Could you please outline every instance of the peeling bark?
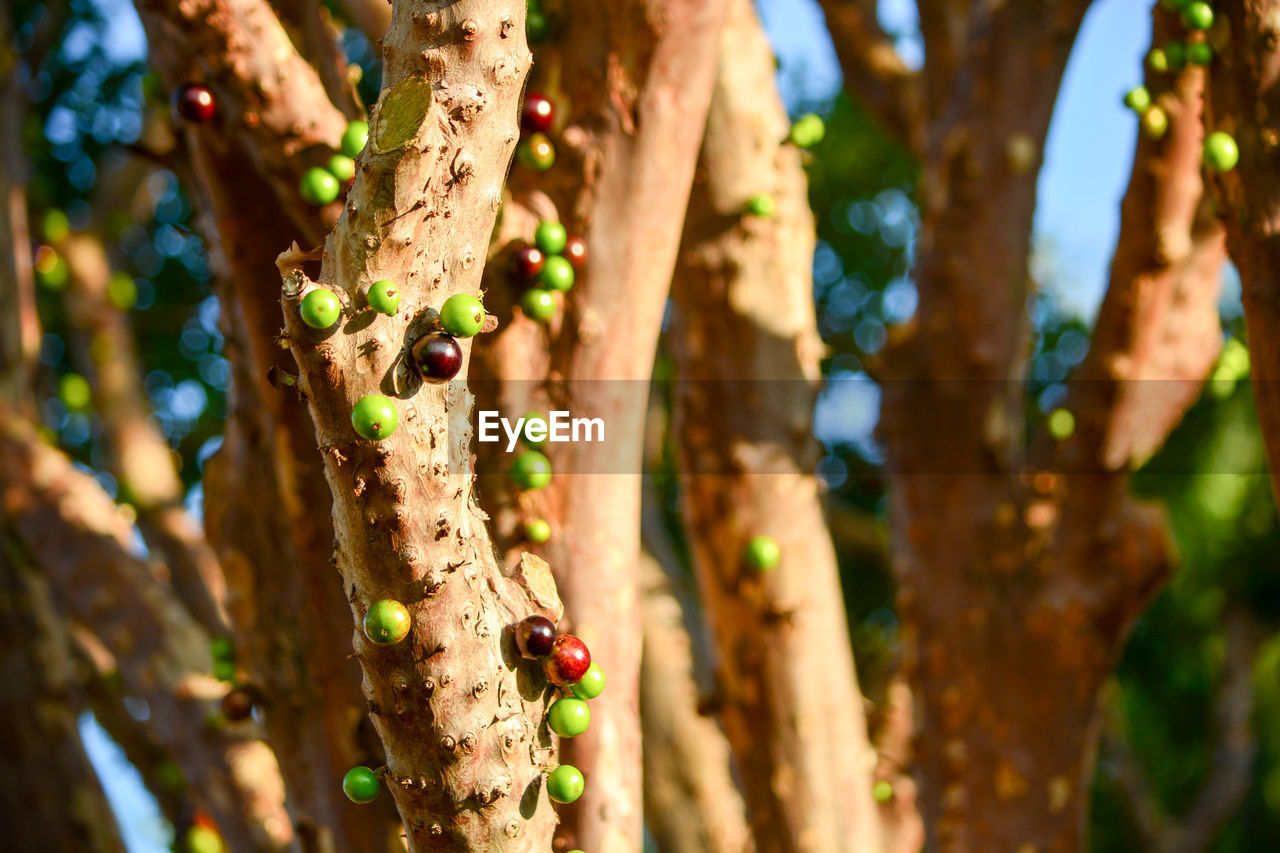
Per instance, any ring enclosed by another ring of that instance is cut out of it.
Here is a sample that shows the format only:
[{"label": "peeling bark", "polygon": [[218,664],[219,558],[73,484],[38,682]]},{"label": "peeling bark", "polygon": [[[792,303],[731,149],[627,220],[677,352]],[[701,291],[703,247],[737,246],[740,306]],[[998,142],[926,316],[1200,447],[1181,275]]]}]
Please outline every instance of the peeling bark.
[{"label": "peeling bark", "polygon": [[6,414],[0,422],[0,504],[10,536],[19,542],[55,588],[61,605],[70,616],[90,629],[115,656],[125,688],[148,703],[150,733],[180,765],[199,803],[215,820],[230,849],[250,851],[284,850],[292,841],[292,829],[284,810],[284,794],[274,757],[263,742],[206,723],[225,687],[210,676],[209,638],[131,550],[132,529],[92,478],[74,469],[64,456],[41,442],[30,428]]},{"label": "peeling bark", "polygon": [[[762,851],[879,850],[880,822],[871,792],[873,757],[856,677],[835,556],[813,474],[817,448],[810,432],[821,346],[815,325],[811,273],[815,237],[799,150],[781,143],[790,125],[774,86],[772,52],[749,3],[735,3],[721,38],[720,62],[673,291],[676,308],[669,341],[677,366],[674,415],[684,516],[690,532],[693,560],[717,652],[715,704],[740,767],[757,847]],[[763,577],[744,567],[741,556],[749,538],[770,535],[782,547],[782,565]],[[772,195],[778,213],[767,219],[743,215],[748,198],[761,191]]]},{"label": "peeling bark", "polygon": [[1280,266],[1280,174],[1275,157],[1280,141],[1274,126],[1280,112],[1280,49],[1277,45],[1275,19],[1280,7],[1276,0],[1245,0],[1239,3],[1222,4],[1214,10],[1225,23],[1219,25],[1219,32],[1230,34],[1230,44],[1216,51],[1208,95],[1206,124],[1210,130],[1231,133],[1239,147],[1239,167],[1215,177],[1210,183],[1218,212],[1226,227],[1229,254],[1240,273],[1255,396],[1270,468],[1273,490],[1280,495],[1280,282],[1275,275]]},{"label": "peeling bark", "polygon": [[[300,369],[298,383],[312,416],[333,498],[337,562],[357,625],[373,601],[389,597],[405,603],[414,618],[411,639],[394,647],[377,648],[356,628],[354,644],[363,669],[371,716],[386,749],[385,779],[403,819],[410,850],[542,851],[548,848],[557,817],[543,794],[541,774],[554,759],[554,747],[542,722],[547,694],[545,679],[519,657],[505,627],[535,612],[559,619],[560,603],[546,563],[530,557],[513,576],[502,573],[472,492],[470,399],[465,370],[445,385],[423,385],[408,363],[408,344],[429,329],[439,308],[450,294],[477,293],[507,167],[515,148],[518,99],[531,59],[523,38],[524,4],[514,0],[486,4],[463,0],[444,8],[428,10],[397,3],[384,47],[383,91],[373,111],[371,136],[339,221],[326,240],[318,281],[338,294],[347,308],[340,333],[316,335],[298,317],[299,299],[315,286],[299,268],[308,255],[297,251],[280,256],[289,344]],[[350,415],[355,402],[370,392],[396,397],[400,426],[382,442],[368,442],[354,435]],[[377,316],[362,303],[366,284],[385,277],[401,285],[401,312],[394,317]]]}]

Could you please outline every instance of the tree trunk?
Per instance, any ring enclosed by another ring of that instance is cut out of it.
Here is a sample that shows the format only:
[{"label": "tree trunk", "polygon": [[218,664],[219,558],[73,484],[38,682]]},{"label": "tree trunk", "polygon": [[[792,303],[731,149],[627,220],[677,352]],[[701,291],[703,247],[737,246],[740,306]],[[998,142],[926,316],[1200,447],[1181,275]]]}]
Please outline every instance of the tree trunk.
[{"label": "tree trunk", "polygon": [[[385,41],[383,91],[373,111],[370,137],[338,223],[326,239],[317,286],[299,269],[309,255],[296,251],[280,256],[288,342],[300,369],[298,385],[310,409],[332,494],[337,563],[358,625],[373,602],[389,598],[405,603],[413,617],[411,640],[383,649],[354,633],[371,714],[386,750],[385,778],[404,822],[410,851],[544,851],[549,845],[557,817],[542,792],[541,774],[554,760],[554,746],[542,722],[547,694],[545,679],[516,653],[507,627],[536,612],[559,619],[561,606],[545,562],[529,557],[513,577],[501,572],[472,491],[470,401],[465,368],[452,383],[424,384],[410,366],[409,345],[437,323],[437,312],[449,295],[477,293],[506,171],[515,147],[518,100],[531,59],[524,41],[524,4],[514,0],[491,3],[464,0],[431,12],[398,3]],[[399,429],[379,442],[362,439],[352,431],[352,405],[371,392],[392,395],[399,413]],[[347,307],[341,334],[316,334],[299,318],[299,300],[316,286],[329,287]],[[376,316],[363,302],[366,285],[384,277],[400,285],[402,309],[393,317]]]},{"label": "tree trunk", "polygon": [[[815,326],[811,275],[815,233],[798,149],[784,142],[790,125],[775,89],[773,54],[749,3],[738,2],[722,34],[719,68],[673,292],[677,310],[669,339],[677,370],[674,414],[684,518],[690,532],[694,565],[715,642],[717,685],[715,703],[741,769],[756,845],[762,851],[872,851],[880,848],[880,827],[869,774],[874,762],[855,673],[836,561],[814,478],[817,447],[810,433],[821,345]],[[767,534],[781,546],[781,566],[764,576],[745,567],[741,556],[749,539]],[[771,196],[778,210],[771,218],[747,215],[747,201],[760,192]]]}]

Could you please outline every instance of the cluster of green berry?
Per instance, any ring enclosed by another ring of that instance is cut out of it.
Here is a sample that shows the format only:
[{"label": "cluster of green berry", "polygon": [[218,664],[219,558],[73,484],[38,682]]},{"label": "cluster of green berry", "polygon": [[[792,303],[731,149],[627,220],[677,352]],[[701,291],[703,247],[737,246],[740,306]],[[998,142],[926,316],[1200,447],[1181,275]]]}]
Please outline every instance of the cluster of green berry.
[{"label": "cluster of green berry", "polygon": [[[1212,5],[1204,0],[1159,0],[1164,8],[1178,15],[1188,33],[1186,40],[1173,40],[1159,47],[1153,47],[1146,56],[1146,63],[1151,70],[1158,73],[1176,73],[1189,65],[1208,66],[1213,62],[1214,52],[1208,41],[1208,32],[1214,25],[1216,18]],[[1160,140],[1169,128],[1169,118],[1165,110],[1156,103],[1145,86],[1137,86],[1125,93],[1124,105],[1139,115],[1142,133],[1152,140]],[[1239,157],[1238,147],[1233,137],[1226,132],[1216,131],[1206,135],[1203,145],[1202,160],[1205,166],[1214,171],[1229,171],[1237,165]]]},{"label": "cluster of green berry", "polygon": [[338,152],[332,154],[324,167],[311,167],[303,174],[299,186],[299,193],[303,200],[311,205],[322,206],[336,201],[344,187],[349,187],[355,176],[355,160],[367,143],[369,128],[367,122],[358,120],[350,123],[342,135]]},{"label": "cluster of green berry", "polygon": [[569,236],[564,226],[557,222],[542,221],[536,228],[533,245],[525,246],[515,254],[515,270],[529,286],[519,303],[526,317],[541,323],[549,322],[557,310],[556,292],[566,292],[574,286],[577,272],[585,265],[587,251],[585,242],[581,237]]},{"label": "cluster of green berry", "polygon": [[[601,668],[591,660],[590,652],[580,638],[570,635],[557,633],[554,623],[542,616],[530,616],[515,626],[514,635],[519,652],[524,659],[541,661],[543,671],[550,682],[560,688],[563,694],[549,706],[547,717],[548,728],[561,737],[575,737],[586,731],[590,722],[590,711],[587,702],[599,696],[605,688],[605,677]],[[552,801],[564,804],[575,802],[581,795],[585,784],[581,772],[571,765],[561,764],[547,775],[547,792]]]}]

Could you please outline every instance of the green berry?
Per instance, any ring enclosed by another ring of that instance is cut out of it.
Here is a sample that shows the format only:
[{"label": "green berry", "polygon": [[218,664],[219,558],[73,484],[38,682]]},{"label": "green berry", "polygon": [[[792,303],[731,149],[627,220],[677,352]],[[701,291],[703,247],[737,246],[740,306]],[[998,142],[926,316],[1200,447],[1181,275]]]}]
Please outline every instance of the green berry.
[{"label": "green berry", "polygon": [[37,254],[34,265],[37,280],[42,287],[52,291],[58,291],[64,288],[70,279],[70,267],[64,258],[49,246],[41,246]]},{"label": "green berry", "polygon": [[509,470],[509,475],[517,487],[522,490],[537,490],[545,487],[551,482],[552,474],[550,462],[547,457],[537,450],[527,450],[520,454],[514,461]]},{"label": "green berry", "polygon": [[137,300],[138,290],[134,278],[126,272],[118,271],[111,276],[108,284],[107,293],[108,299],[114,307],[120,310],[127,310],[133,307]]},{"label": "green berry", "polygon": [[1184,43],[1179,41],[1170,41],[1164,45],[1162,49],[1165,55],[1169,71],[1179,71],[1186,63],[1186,47]]},{"label": "green berry", "polygon": [[335,154],[328,159],[327,168],[330,173],[341,182],[345,183],[351,180],[355,177],[355,161],[351,157],[341,154]]},{"label": "green berry", "polygon": [[1140,122],[1142,132],[1150,139],[1159,141],[1167,132],[1169,123],[1167,114],[1163,109],[1157,106],[1153,106],[1142,114]]},{"label": "green berry", "polygon": [[1146,110],[1151,104],[1151,99],[1148,90],[1143,86],[1139,86],[1131,89],[1124,95],[1123,101],[1124,105],[1130,109],[1140,113]]},{"label": "green berry", "polygon": [[546,785],[549,797],[557,803],[568,804],[577,800],[583,792],[585,784],[582,774],[575,766],[567,765],[560,765],[548,774]]},{"label": "green berry", "polygon": [[550,540],[552,533],[552,529],[550,524],[546,519],[538,518],[525,522],[524,527],[525,537],[531,542],[535,544],[543,544]]},{"label": "green berry", "polygon": [[353,802],[359,804],[365,804],[373,801],[378,795],[381,785],[380,781],[375,773],[369,768],[362,766],[358,766],[350,769],[344,776],[342,786],[344,794]]},{"label": "green berry", "polygon": [[1207,42],[1195,42],[1187,45],[1186,50],[1186,60],[1188,64],[1199,66],[1207,66],[1211,64],[1213,59],[1213,49]]},{"label": "green berry", "polygon": [[210,827],[198,824],[190,827],[185,834],[184,842],[186,853],[225,853],[225,846],[218,832]]},{"label": "green berry", "polygon": [[538,249],[548,256],[559,255],[566,247],[568,236],[566,228],[558,222],[546,221],[541,221],[535,230],[534,241]]},{"label": "green berry", "polygon": [[747,213],[753,216],[764,218],[769,218],[773,216],[776,209],[776,205],[773,197],[767,194],[757,194],[750,197],[747,201],[745,207]]},{"label": "green berry", "polygon": [[798,119],[792,126],[789,133],[789,140],[798,147],[804,149],[810,148],[822,141],[825,135],[825,124],[822,118],[814,113],[808,113]]},{"label": "green berry", "polygon": [[758,571],[765,571],[775,568],[780,561],[781,553],[778,544],[770,537],[761,535],[751,538],[744,549],[743,558],[745,563],[751,568]]},{"label": "green berry", "polygon": [[590,718],[590,711],[586,702],[580,699],[565,697],[554,701],[548,710],[547,719],[549,728],[558,735],[562,737],[574,737],[586,731],[589,726]]},{"label": "green berry", "polygon": [[548,321],[554,316],[556,309],[556,302],[551,293],[541,288],[533,288],[525,292],[521,299],[521,307],[526,316],[535,321],[544,323]]},{"label": "green berry", "polygon": [[1215,19],[1213,8],[1209,3],[1199,0],[1186,5],[1182,13],[1183,24],[1190,30],[1207,30],[1211,28]]},{"label": "green berry", "polygon": [[545,172],[553,166],[555,161],[555,149],[549,138],[544,133],[535,133],[530,135],[521,142],[517,155],[522,164],[537,171]]},{"label": "green berry", "polygon": [[360,437],[369,440],[382,440],[393,434],[398,425],[398,412],[392,400],[380,394],[372,394],[362,397],[353,408],[351,418],[353,428]]},{"label": "green berry", "polygon": [[1235,140],[1227,133],[1219,131],[1209,134],[1205,139],[1203,149],[1203,163],[1214,171],[1229,171],[1237,165],[1239,158],[1239,151]]},{"label": "green berry", "polygon": [[65,239],[70,233],[70,225],[68,216],[62,209],[54,208],[46,212],[41,227],[44,240],[50,243],[58,243]]},{"label": "green berry", "polygon": [[447,299],[440,310],[440,323],[444,330],[455,337],[471,337],[480,332],[483,327],[486,315],[481,299],[469,294],[455,294]]},{"label": "green berry", "polygon": [[879,780],[873,787],[873,796],[876,801],[880,803],[885,803],[892,799],[894,793],[892,784],[885,780]]},{"label": "green berry", "polygon": [[364,633],[371,643],[382,646],[394,645],[404,640],[410,632],[412,625],[412,620],[408,609],[399,601],[388,599],[375,601],[370,607],[363,620]]},{"label": "green berry", "polygon": [[369,125],[364,121],[354,121],[348,125],[341,138],[339,150],[342,155],[354,159],[359,155],[366,145],[369,133]]},{"label": "green berry", "polygon": [[233,682],[236,676],[236,667],[233,662],[226,660],[220,660],[215,662],[212,668],[212,673],[215,679],[225,682]]},{"label": "green berry", "polygon": [[336,200],[341,190],[341,185],[338,179],[326,169],[318,167],[312,167],[305,172],[299,184],[299,193],[303,200],[312,205],[321,206],[328,204]]},{"label": "green berry", "polygon": [[89,408],[91,401],[91,387],[87,379],[78,373],[71,373],[61,376],[58,385],[58,393],[59,397],[68,410],[75,412],[85,411]]},{"label": "green berry", "polygon": [[401,298],[400,290],[394,282],[387,280],[379,280],[370,285],[367,295],[368,304],[376,312],[388,315],[395,315],[398,309]]},{"label": "green berry", "polygon": [[1152,48],[1148,53],[1146,57],[1147,65],[1154,71],[1161,73],[1169,72],[1169,61],[1167,55],[1163,49],[1159,48]]},{"label": "green berry", "polygon": [[[540,413],[535,411],[525,412],[524,419],[525,423],[522,431],[521,440],[531,447],[539,447],[545,443],[550,433],[550,427],[546,418]],[[533,436],[533,429],[536,429],[538,437]]]},{"label": "green berry", "polygon": [[539,275],[539,281],[542,286],[549,290],[567,291],[573,286],[575,278],[573,266],[566,258],[557,255],[547,257],[542,271]]},{"label": "green berry", "polygon": [[571,685],[570,689],[577,698],[585,700],[590,700],[599,696],[605,690],[606,680],[603,671],[596,662],[592,662],[583,676],[579,681]]},{"label": "green berry", "polygon": [[333,326],[338,320],[341,314],[341,305],[339,299],[333,291],[325,288],[315,288],[303,297],[300,308],[301,318],[306,325],[316,329],[327,329]]},{"label": "green berry", "polygon": [[214,661],[234,661],[235,653],[233,643],[228,638],[222,637],[215,637],[210,642],[210,648],[211,656]]}]

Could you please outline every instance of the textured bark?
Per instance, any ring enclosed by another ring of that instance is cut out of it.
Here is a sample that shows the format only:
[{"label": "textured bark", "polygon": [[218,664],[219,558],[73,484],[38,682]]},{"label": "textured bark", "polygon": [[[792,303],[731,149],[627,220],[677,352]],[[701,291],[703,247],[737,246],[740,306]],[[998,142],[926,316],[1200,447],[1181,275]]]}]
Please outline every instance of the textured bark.
[{"label": "textured bark", "polygon": [[[554,759],[553,743],[542,723],[548,686],[539,672],[520,660],[506,627],[535,612],[558,620],[561,607],[546,563],[531,557],[510,577],[500,570],[472,491],[470,399],[465,371],[445,385],[422,385],[407,362],[407,345],[429,328],[440,305],[452,294],[477,292],[505,174],[516,143],[518,99],[531,59],[524,41],[524,5],[517,0],[489,3],[465,0],[429,10],[396,3],[384,50],[383,91],[373,111],[372,132],[340,219],[326,241],[318,280],[341,296],[348,310],[340,332],[317,336],[300,321],[297,304],[313,284],[299,268],[306,255],[288,252],[280,258],[289,344],[300,368],[299,385],[312,413],[332,495],[338,564],[357,624],[375,599],[394,598],[409,606],[414,628],[409,641],[381,649],[354,632],[371,714],[387,754],[386,780],[405,824],[410,850],[542,851],[549,847],[557,816],[542,792],[541,773]],[[400,426],[386,441],[369,442],[356,437],[349,418],[355,401],[375,391],[397,397]],[[383,277],[401,284],[402,310],[395,318],[376,315],[362,304],[365,285]]]},{"label": "textured bark", "polygon": [[[810,431],[821,347],[815,324],[811,272],[815,237],[799,150],[784,144],[788,120],[774,86],[772,52],[749,3],[735,3],[723,33],[717,77],[673,290],[676,311],[669,340],[678,375],[673,416],[678,450],[683,514],[690,532],[693,560],[717,654],[715,703],[740,767],[757,847],[763,851],[878,850],[882,842],[870,771],[874,763],[848,635],[836,560],[813,474],[818,449]],[[780,544],[784,560],[776,570],[762,576],[743,566],[741,556],[749,538],[768,534]],[[759,191],[772,194],[778,213],[769,219],[744,216],[746,201]]]},{"label": "textured bark", "polygon": [[[1201,117],[1206,71],[1192,66],[1172,79],[1172,86],[1162,93],[1167,75],[1149,75],[1146,83],[1169,118],[1169,131],[1159,142],[1140,134],[1130,184],[1121,206],[1121,239],[1112,262],[1111,282],[1094,328],[1089,355],[1073,385],[1072,409],[1079,412],[1077,437],[1070,450],[1085,470],[1116,470],[1139,465],[1151,456],[1196,398],[1221,349],[1221,327],[1216,310],[1226,246],[1222,227],[1204,203],[1200,164],[1204,133]],[[1153,44],[1175,37],[1177,24],[1159,17],[1153,35]]]},{"label": "textured bark", "polygon": [[105,248],[95,234],[88,232],[72,234],[58,246],[71,272],[65,298],[76,364],[89,379],[95,412],[101,418],[106,467],[117,479],[124,495],[137,509],[139,527],[147,544],[161,556],[170,572],[169,580],[182,603],[201,626],[212,635],[226,634],[225,581],[216,557],[197,524],[182,507],[184,490],[173,464],[171,448],[153,420],[141,380],[142,372],[127,317],[110,303],[107,293],[111,272]]},{"label": "textured bark", "polygon": [[1226,24],[1218,26],[1230,34],[1230,44],[1216,53],[1210,82],[1206,126],[1232,134],[1240,149],[1239,167],[1215,178],[1211,184],[1218,211],[1226,227],[1229,254],[1240,272],[1255,395],[1275,493],[1280,494],[1280,282],[1276,272],[1280,267],[1280,173],[1275,159],[1280,140],[1273,124],[1280,113],[1280,91],[1275,84],[1280,77],[1280,49],[1277,45],[1275,17],[1280,8],[1276,0],[1247,0],[1215,8]]},{"label": "textured bark", "polygon": [[[587,242],[590,257],[549,332],[517,314],[504,334],[484,346],[485,376],[504,379],[506,396],[490,407],[509,413],[523,413],[531,400],[540,408],[568,409],[575,416],[605,420],[606,442],[553,446],[548,452],[557,475],[545,491],[520,497],[522,512],[550,519],[556,532],[551,542],[538,548],[554,566],[572,631],[583,638],[609,676],[609,689],[593,703],[591,728],[565,748],[566,760],[583,770],[588,782],[583,797],[567,811],[559,843],[597,853],[630,853],[642,845],[641,760],[638,695],[641,637],[638,579],[641,456],[647,388],[712,83],[724,0],[615,0],[578,7],[561,19],[558,41],[539,48],[537,88],[554,99],[561,114],[556,126],[557,166],[544,174],[520,170],[512,176],[513,198],[541,218],[558,219]],[[522,290],[493,283],[489,296],[504,319]]]},{"label": "textured bark", "polygon": [[[271,0],[271,4],[277,11],[285,25],[292,43],[308,64],[317,71],[330,101],[341,109],[344,115],[351,119],[366,117],[349,75],[347,62],[339,41],[339,33],[330,16],[329,11],[319,0]],[[381,6],[389,11],[390,3],[384,1]]]},{"label": "textured bark", "polygon": [[[219,115],[213,128],[185,128],[185,145],[190,157],[188,187],[196,197],[218,284],[228,356],[233,368],[236,406],[221,449],[205,466],[205,523],[229,583],[227,606],[236,629],[240,659],[261,694],[267,734],[285,776],[290,812],[304,850],[374,853],[385,850],[385,826],[395,813],[384,800],[365,807],[347,801],[339,785],[343,773],[354,764],[381,761],[376,736],[362,724],[365,705],[346,633],[332,629],[350,617],[339,575],[331,569],[333,538],[328,487],[315,455],[314,427],[300,398],[289,388],[276,387],[271,378],[296,370],[292,357],[277,342],[281,327],[276,256],[292,240],[318,240],[333,210],[298,209],[296,186],[300,171],[323,160],[346,122],[328,100],[320,79],[291,48],[264,2],[237,0],[228,4],[196,5],[152,4],[143,16],[153,48],[152,60],[172,87],[190,78],[192,57],[208,55],[209,81],[219,98]],[[275,201],[281,193],[289,198],[284,209]]]},{"label": "textured bark", "polygon": [[876,0],[819,0],[844,77],[844,87],[852,97],[865,106],[887,131],[893,134],[918,156],[923,150],[925,128],[924,101],[920,75],[908,69],[892,42],[878,25]]},{"label": "textured bark", "polygon": [[[1030,222],[1035,204],[1035,175],[1061,73],[1087,2],[974,8],[971,20],[958,23],[949,3],[921,4],[927,49],[937,45],[945,70],[926,69],[926,79],[949,81],[931,127],[923,180],[917,319],[898,334],[888,360],[881,429],[888,451],[903,641],[922,724],[918,743],[924,816],[931,843],[943,852],[1030,849],[1048,853],[1078,849],[1087,768],[1093,749],[1097,691],[1110,670],[1125,632],[1169,567],[1161,513],[1128,502],[1125,476],[1104,463],[1105,430],[1093,425],[1133,417],[1123,410],[1136,399],[1147,412],[1160,408],[1166,431],[1190,395],[1148,403],[1113,384],[1128,372],[1108,371],[1103,384],[1078,394],[1096,394],[1076,439],[1033,460],[1025,445],[1021,357],[1026,347],[1025,306]],[[1161,269],[1187,251],[1195,193],[1186,193],[1190,128],[1183,126],[1162,146],[1141,146],[1109,299],[1093,364],[1113,365],[1116,353],[1133,352],[1144,376],[1161,371],[1160,365],[1207,364],[1205,335],[1188,335],[1189,356],[1157,351],[1172,344],[1166,322],[1180,316],[1185,328],[1207,329],[1213,282],[1184,282],[1175,274],[1150,287],[1152,242],[1179,255],[1155,259]],[[1111,458],[1125,461],[1160,444],[1164,434],[1152,429],[1135,445],[1112,441]],[[1149,217],[1153,207],[1164,225],[1182,229],[1153,242]],[[1182,80],[1173,99],[1189,98],[1195,80]],[[1104,408],[1119,400],[1120,415]]]},{"label": "textured bark", "polygon": [[640,682],[641,720],[644,743],[644,803],[646,827],[663,853],[747,853],[755,849],[746,821],[742,798],[731,775],[732,758],[726,739],[713,719],[700,713],[698,691],[693,672],[693,649],[680,604],[660,563],[647,552],[641,556],[642,574],[643,651]]},{"label": "textured bark", "polygon": [[0,825],[7,849],[87,853],[124,853],[125,849],[114,818],[80,740],[74,679],[65,624],[58,618],[47,583],[35,569],[22,542],[13,535],[7,518],[0,522],[0,654],[0,725],[8,735],[0,740]]},{"label": "textured bark", "polygon": [[64,456],[40,442],[30,428],[6,415],[0,437],[0,492],[7,529],[49,580],[67,614],[90,629],[115,656],[123,683],[130,693],[148,702],[151,735],[175,758],[198,797],[196,803],[213,817],[230,848],[238,850],[272,851],[286,848],[293,834],[283,807],[284,793],[272,752],[260,741],[206,723],[225,687],[209,676],[209,639],[166,587],[158,583],[131,550],[132,529],[92,478],[74,469]]}]

